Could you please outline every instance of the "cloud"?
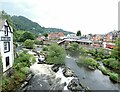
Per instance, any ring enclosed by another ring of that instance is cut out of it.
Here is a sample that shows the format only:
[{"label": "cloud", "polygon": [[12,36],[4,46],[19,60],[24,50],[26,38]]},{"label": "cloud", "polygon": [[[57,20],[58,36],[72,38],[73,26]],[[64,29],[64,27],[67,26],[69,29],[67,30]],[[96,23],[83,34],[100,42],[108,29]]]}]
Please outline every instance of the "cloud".
[{"label": "cloud", "polygon": [[117,2],[120,0],[116,1],[118,0],[10,0],[4,1],[6,0],[1,0],[2,8],[4,10],[12,15],[22,15],[32,20],[37,22],[41,25],[47,27],[55,27],[62,28],[69,31],[73,31],[76,32],[77,30],[81,30],[84,34],[87,33],[104,33],[117,29],[118,14],[117,13]]}]

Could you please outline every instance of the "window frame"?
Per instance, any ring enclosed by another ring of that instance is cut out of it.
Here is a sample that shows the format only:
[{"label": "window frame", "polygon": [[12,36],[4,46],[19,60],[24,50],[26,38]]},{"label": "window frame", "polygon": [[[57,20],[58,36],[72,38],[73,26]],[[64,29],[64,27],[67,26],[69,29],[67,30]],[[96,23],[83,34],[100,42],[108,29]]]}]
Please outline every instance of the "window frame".
[{"label": "window frame", "polygon": [[7,68],[10,64],[10,59],[8,55],[6,58],[5,56],[6,66]]},{"label": "window frame", "polygon": [[[10,42],[5,42],[4,43],[4,53],[6,53],[10,51]],[[5,44],[7,43],[6,49],[7,48],[6,50],[5,48]]]},{"label": "window frame", "polygon": [[7,36],[8,36],[8,26],[5,25],[4,27],[5,27],[4,35]]}]

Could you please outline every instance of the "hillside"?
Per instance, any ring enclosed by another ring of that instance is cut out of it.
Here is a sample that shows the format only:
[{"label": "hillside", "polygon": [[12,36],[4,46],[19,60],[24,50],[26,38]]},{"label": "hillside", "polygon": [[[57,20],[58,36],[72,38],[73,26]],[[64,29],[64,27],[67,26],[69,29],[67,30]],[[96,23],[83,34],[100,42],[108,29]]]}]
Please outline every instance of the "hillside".
[{"label": "hillside", "polygon": [[53,28],[48,28],[42,27],[37,23],[30,20],[29,19],[22,16],[13,16],[11,17],[14,24],[15,24],[15,28],[18,30],[22,30],[29,31],[36,34],[43,33],[44,33],[48,32],[46,33],[51,32],[65,32],[63,33],[67,35],[68,34],[72,34],[72,32],[64,31],[63,29]]}]

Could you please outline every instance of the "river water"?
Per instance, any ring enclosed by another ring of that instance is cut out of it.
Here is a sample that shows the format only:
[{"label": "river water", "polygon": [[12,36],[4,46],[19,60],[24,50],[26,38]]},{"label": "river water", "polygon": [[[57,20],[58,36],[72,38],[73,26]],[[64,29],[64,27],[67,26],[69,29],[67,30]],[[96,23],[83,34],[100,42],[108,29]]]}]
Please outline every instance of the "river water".
[{"label": "river water", "polygon": [[93,71],[87,68],[81,66],[81,67],[77,65],[76,61],[79,59],[77,57],[73,58],[75,57],[66,56],[66,66],[70,67],[74,72],[75,75],[77,75],[81,82],[81,84],[82,82],[84,86],[88,86],[91,90],[118,90],[119,87],[120,89],[120,84],[116,83],[113,83],[109,78],[109,76],[103,75],[101,71],[97,69]]}]

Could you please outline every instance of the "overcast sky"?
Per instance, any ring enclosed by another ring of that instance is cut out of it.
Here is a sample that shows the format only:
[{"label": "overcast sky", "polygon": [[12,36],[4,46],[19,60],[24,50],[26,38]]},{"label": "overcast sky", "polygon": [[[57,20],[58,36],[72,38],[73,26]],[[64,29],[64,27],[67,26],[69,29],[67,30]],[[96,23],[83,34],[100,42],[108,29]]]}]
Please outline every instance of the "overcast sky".
[{"label": "overcast sky", "polygon": [[33,21],[38,23],[42,26],[46,27],[61,28],[68,31],[77,32],[77,30],[81,30],[82,34],[90,34],[88,33],[97,34],[103,34],[115,30],[113,29],[117,30],[118,28],[118,1],[120,0],[5,0],[0,0],[0,8],[1,10],[5,10],[8,14],[13,15],[21,15],[26,17]]}]

